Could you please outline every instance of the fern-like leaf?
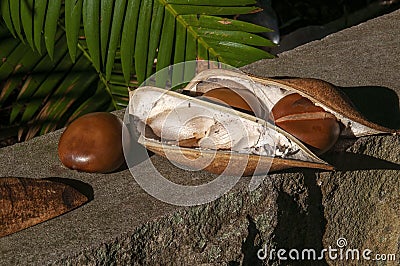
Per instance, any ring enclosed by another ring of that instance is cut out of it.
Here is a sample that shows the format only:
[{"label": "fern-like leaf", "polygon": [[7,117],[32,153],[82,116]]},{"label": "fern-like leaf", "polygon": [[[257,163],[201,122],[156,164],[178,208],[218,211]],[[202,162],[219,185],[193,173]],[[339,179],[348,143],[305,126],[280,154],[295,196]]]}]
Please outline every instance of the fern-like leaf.
[{"label": "fern-like leaf", "polygon": [[154,63],[157,62],[156,69],[161,69],[170,64],[180,62],[184,60],[211,59],[232,64],[237,67],[264,58],[271,58],[270,54],[257,47],[264,46],[273,46],[272,42],[255,34],[264,31],[269,31],[266,28],[224,17],[261,11],[252,0],[221,1],[207,0],[70,0],[65,0],[63,6],[61,0],[18,0],[14,1],[4,0],[1,4],[1,12],[5,23],[11,32],[27,43],[33,48],[41,52],[42,42],[44,37],[47,51],[51,57],[54,51],[54,43],[55,27],[59,24],[65,29],[69,53],[73,61],[77,58],[77,49],[80,37],[85,39],[88,52],[91,61],[97,72],[102,73],[107,81],[110,81],[115,61],[116,53],[121,50],[122,73],[127,84],[134,73],[140,83],[154,72]]}]

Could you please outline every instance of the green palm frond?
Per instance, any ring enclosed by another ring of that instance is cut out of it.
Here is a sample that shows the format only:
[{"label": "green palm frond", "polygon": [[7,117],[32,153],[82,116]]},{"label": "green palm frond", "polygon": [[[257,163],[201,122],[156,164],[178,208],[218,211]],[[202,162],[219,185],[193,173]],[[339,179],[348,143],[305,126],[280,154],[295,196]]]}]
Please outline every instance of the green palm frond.
[{"label": "green palm frond", "polygon": [[[219,61],[238,67],[260,59],[273,57],[261,48],[274,44],[258,34],[270,29],[234,19],[235,15],[261,11],[255,4],[255,0],[218,0],[34,0],[0,0],[1,22],[7,27],[0,27],[0,60],[0,81],[2,86],[0,96],[0,108],[12,103],[12,109],[9,122],[21,125],[32,124],[26,136],[30,137],[37,133],[45,133],[61,125],[69,116],[73,118],[87,112],[103,109],[117,109],[126,106],[129,88],[136,87],[154,72],[171,64],[198,59]],[[49,122],[55,119],[57,123]]]},{"label": "green palm frond", "polygon": [[[71,119],[83,114],[101,109],[106,110],[115,110],[114,96],[110,97],[103,82],[99,82],[98,75],[91,67],[91,63],[81,50],[77,55],[75,63],[72,62],[68,52],[65,35],[60,30],[56,35],[54,54],[52,59],[48,54],[42,55],[34,51],[27,45],[7,34],[1,34],[0,45],[3,49],[0,50],[0,74],[0,85],[2,89],[0,95],[0,106],[4,108],[10,107],[9,121],[1,121],[3,127],[9,125],[10,127],[15,124],[20,126],[19,134],[20,138],[28,139],[38,134],[44,134],[62,126]],[[0,27],[0,32],[4,32],[4,28]]]}]

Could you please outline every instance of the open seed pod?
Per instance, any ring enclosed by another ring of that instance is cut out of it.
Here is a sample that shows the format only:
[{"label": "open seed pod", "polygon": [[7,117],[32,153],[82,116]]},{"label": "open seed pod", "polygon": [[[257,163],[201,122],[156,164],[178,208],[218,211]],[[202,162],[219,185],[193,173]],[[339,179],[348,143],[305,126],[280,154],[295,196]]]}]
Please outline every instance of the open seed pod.
[{"label": "open seed pod", "polygon": [[359,114],[349,100],[332,85],[324,81],[313,79],[269,79],[246,75],[238,72],[220,69],[202,71],[187,85],[182,94],[153,87],[143,87],[132,92],[130,102],[130,114],[134,117],[140,135],[139,142],[148,149],[167,158],[172,162],[194,169],[203,169],[217,174],[238,175],[260,174],[295,167],[317,168],[327,170],[334,168],[314,154],[324,152],[333,146],[339,136],[362,136],[383,133],[391,133],[395,131],[375,124],[368,121]]}]

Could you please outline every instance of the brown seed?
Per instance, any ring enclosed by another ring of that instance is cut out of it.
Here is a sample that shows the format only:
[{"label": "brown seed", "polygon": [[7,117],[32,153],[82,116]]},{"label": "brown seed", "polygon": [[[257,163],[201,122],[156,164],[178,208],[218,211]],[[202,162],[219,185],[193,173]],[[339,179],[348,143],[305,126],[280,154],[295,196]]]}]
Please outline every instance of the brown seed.
[{"label": "brown seed", "polygon": [[249,105],[239,94],[228,88],[218,88],[210,90],[203,94],[204,97],[210,98],[213,100],[221,101],[221,102],[230,106],[234,108],[236,108],[250,112],[252,112],[252,108]]},{"label": "brown seed", "polygon": [[77,119],[70,124],[63,133],[59,141],[58,148],[58,154],[61,161],[66,167],[86,172],[99,172],[104,173],[111,172],[119,168],[124,161],[124,157],[122,147],[122,124],[121,120],[112,114],[104,112],[98,112],[85,115]]},{"label": "brown seed", "polygon": [[335,116],[327,112],[322,108],[315,105],[308,99],[296,93],[294,93],[284,97],[276,103],[272,109],[272,113],[275,124],[299,139],[300,140],[314,149],[316,153],[322,154],[331,148],[336,142],[340,133],[340,127]]}]

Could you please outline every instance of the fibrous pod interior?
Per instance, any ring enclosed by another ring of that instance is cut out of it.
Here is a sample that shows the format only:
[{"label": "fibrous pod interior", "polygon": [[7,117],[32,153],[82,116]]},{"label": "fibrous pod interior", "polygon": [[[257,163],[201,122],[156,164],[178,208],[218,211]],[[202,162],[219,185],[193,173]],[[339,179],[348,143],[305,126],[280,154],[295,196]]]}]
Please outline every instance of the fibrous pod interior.
[{"label": "fibrous pod interior", "polygon": [[[298,162],[310,162],[309,167],[332,169],[329,165],[310,152],[303,144],[285,132],[264,120],[251,115],[240,112],[225,106],[221,106],[195,98],[153,87],[143,87],[136,90],[131,97],[130,106],[130,114],[134,116],[138,130],[142,134],[139,141],[151,150],[162,155],[167,156],[164,151],[169,150],[173,153],[178,150],[188,149],[183,152],[189,152],[189,156],[199,151],[217,151],[216,158],[208,168],[209,171],[219,173],[226,169],[214,169],[213,167],[221,164],[217,158],[223,154],[249,155],[253,156],[252,160],[259,161],[259,157],[278,158],[285,160],[281,162],[281,169],[292,166],[291,161],[298,166]],[[245,174],[252,174],[255,169],[246,169]],[[177,161],[177,155],[172,154],[171,160]]]}]

